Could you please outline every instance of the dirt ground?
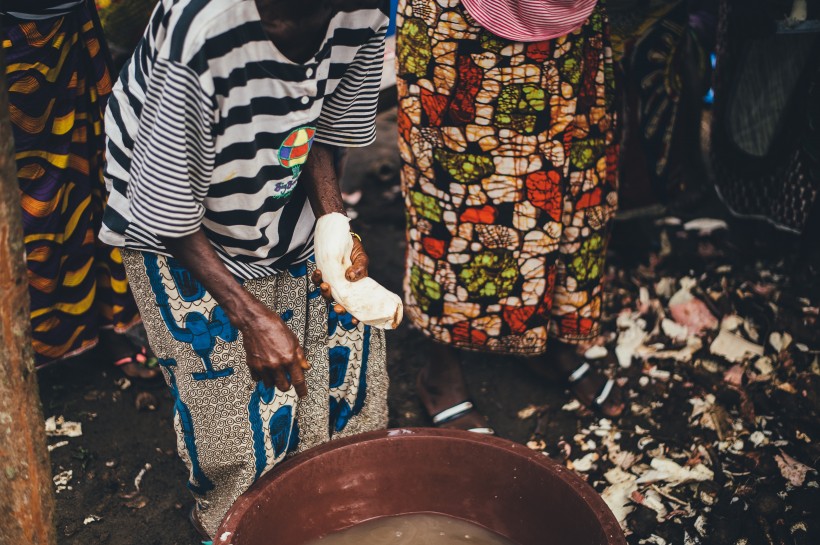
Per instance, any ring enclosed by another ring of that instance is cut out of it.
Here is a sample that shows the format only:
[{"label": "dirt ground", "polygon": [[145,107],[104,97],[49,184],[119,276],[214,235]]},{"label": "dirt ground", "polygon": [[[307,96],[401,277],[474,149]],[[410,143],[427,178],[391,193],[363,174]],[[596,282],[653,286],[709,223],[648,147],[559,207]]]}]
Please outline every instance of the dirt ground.
[{"label": "dirt ground", "polygon": [[[585,410],[566,405],[572,400],[561,384],[544,382],[512,358],[465,354],[469,386],[478,405],[500,436],[526,443],[581,471],[600,492],[612,486],[610,470],[616,467],[628,474],[643,475],[656,457],[675,459],[685,468],[706,467],[716,475],[709,485],[692,479],[673,489],[661,488],[661,511],[650,488],[636,489],[625,501],[632,509],[626,523],[631,543],[725,543],[729,544],[818,543],[817,434],[817,375],[811,358],[817,348],[795,332],[795,344],[809,349],[780,368],[780,358],[770,354],[776,378],[766,383],[743,375],[753,362],[744,362],[739,379],[731,362],[703,355],[703,369],[696,364],[705,347],[686,364],[647,359],[626,369],[613,368],[629,391],[634,413],[612,424]],[[50,453],[55,476],[70,469],[72,477],[56,495],[59,544],[188,545],[199,542],[184,514],[190,498],[184,484],[188,475],[175,453],[170,397],[164,389],[152,390],[157,406],[137,410],[137,388],[125,388],[103,354],[94,352],[39,372],[44,414],[82,423],[83,433]],[[752,242],[745,248],[721,238],[688,238],[677,230],[647,222],[617,226],[610,264],[611,292],[607,305],[607,346],[614,346],[620,327],[614,318],[641,297],[640,285],[655,285],[659,278],[689,275],[712,287],[717,269],[729,262],[735,272],[717,281],[733,306],[720,314],[740,313],[732,293],[744,290],[742,280],[763,274],[784,293],[791,293],[809,308],[817,307],[816,281],[794,263],[795,242],[788,239],[774,251],[765,254]],[[400,292],[404,249],[404,215],[393,158],[390,114],[381,117],[380,145],[350,167],[364,192],[353,223],[372,259],[371,275],[392,289]],[[415,394],[415,376],[425,357],[422,335],[405,325],[389,334],[390,426],[423,426],[429,423]],[[727,438],[692,421],[692,399],[707,399],[714,394],[736,435],[746,445],[727,451],[719,446]],[[776,460],[779,451],[803,463],[805,483],[789,482]],[[760,426],[760,415],[769,415],[769,428],[771,446],[749,452],[749,434]],[[604,436],[617,438],[623,452],[635,452],[629,463],[615,456]],[[657,259],[668,245],[671,232],[673,253],[662,262]],[[641,429],[652,441],[639,448]],[[667,303],[653,288],[649,297]],[[756,411],[747,424],[749,402]],[[770,323],[766,331],[785,330]]]}]

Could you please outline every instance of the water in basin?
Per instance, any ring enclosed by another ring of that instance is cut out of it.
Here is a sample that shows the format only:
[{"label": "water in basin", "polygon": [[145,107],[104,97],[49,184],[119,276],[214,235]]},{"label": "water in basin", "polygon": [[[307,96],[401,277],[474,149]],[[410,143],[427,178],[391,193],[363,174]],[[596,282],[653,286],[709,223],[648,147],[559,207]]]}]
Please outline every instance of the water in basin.
[{"label": "water in basin", "polygon": [[515,543],[478,525],[443,515],[428,513],[420,513],[378,518],[362,523],[341,531],[332,533],[304,545],[516,545]]}]

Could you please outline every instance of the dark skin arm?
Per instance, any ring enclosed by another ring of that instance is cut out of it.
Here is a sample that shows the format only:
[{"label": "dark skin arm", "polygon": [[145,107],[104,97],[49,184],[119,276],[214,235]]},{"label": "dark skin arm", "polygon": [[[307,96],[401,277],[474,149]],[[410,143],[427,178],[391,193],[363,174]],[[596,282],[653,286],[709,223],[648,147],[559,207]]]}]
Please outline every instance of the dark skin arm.
[{"label": "dark skin arm", "polygon": [[231,322],[242,334],[247,357],[247,364],[254,381],[262,380],[267,387],[275,386],[281,391],[289,390],[290,386],[285,370],[289,373],[293,385],[300,398],[308,394],[303,371],[310,368],[297,337],[285,324],[278,314],[270,310],[242,287],[228,270],[217,255],[201,227],[195,234],[179,238],[161,238],[163,245],[181,264],[197,278],[223,309]]},{"label": "dark skin arm", "polygon": [[[180,263],[196,277],[221,306],[231,322],[242,334],[249,369],[254,380],[261,380],[269,387],[274,385],[281,391],[289,390],[291,382],[300,398],[308,394],[303,371],[310,368],[297,337],[285,324],[278,314],[272,311],[246,291],[235,279],[217,255],[201,227],[196,233],[180,238],[161,238],[163,245]],[[315,144],[304,167],[300,182],[305,186],[312,209],[317,217],[334,212],[345,213],[334,162],[333,148],[320,144]],[[368,259],[359,241],[354,239],[354,247],[351,257],[352,265],[345,274],[353,282],[367,276]],[[322,282],[321,272],[317,270],[312,277],[326,299],[331,300],[329,284]],[[337,305],[336,312],[343,313],[344,309]],[[290,375],[290,383],[285,372]]]},{"label": "dark skin arm", "polygon": [[[317,218],[330,213],[336,212],[345,214],[345,209],[341,194],[334,158],[334,148],[325,144],[315,143],[312,148],[299,182],[304,183],[312,209]],[[351,256],[352,265],[346,272],[347,279],[352,282],[366,277],[368,273],[369,260],[360,241],[354,237],[354,244]],[[332,300],[329,285],[322,281],[321,271],[317,270],[312,275],[313,282],[320,287],[322,295],[328,300]],[[344,308],[337,304],[333,309],[340,314],[345,312]]]}]

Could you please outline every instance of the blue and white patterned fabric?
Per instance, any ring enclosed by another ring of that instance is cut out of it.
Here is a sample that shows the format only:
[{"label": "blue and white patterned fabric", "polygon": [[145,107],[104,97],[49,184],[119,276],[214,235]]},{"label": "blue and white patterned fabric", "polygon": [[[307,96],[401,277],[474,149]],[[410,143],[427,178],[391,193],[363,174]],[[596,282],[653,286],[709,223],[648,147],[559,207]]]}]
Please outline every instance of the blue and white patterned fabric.
[{"label": "blue and white patterned fabric", "polygon": [[245,289],[279,315],[298,337],[312,368],[306,375],[309,395],[300,402],[293,388],[283,392],[251,380],[241,335],[230,323],[220,306],[198,281],[174,259],[156,254],[125,250],[122,258],[153,349],[160,361],[174,400],[173,413],[179,454],[190,470],[188,486],[196,499],[199,517],[207,531],[213,533],[236,498],[261,476],[289,455],[338,437],[385,427],[387,423],[385,357],[384,332],[361,324],[354,326],[349,315],[337,315],[327,304],[309,278],[316,266],[312,259],[279,274],[242,282]]}]

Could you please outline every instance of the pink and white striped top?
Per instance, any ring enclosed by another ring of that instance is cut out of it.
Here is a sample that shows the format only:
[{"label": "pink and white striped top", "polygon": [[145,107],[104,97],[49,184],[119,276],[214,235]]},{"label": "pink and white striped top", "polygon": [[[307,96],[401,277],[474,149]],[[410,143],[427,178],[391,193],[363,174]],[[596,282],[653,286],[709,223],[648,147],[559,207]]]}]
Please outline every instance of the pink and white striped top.
[{"label": "pink and white striped top", "polygon": [[582,26],[596,5],[597,0],[461,0],[465,8],[478,24],[498,36],[511,40],[525,42],[533,42],[551,39],[565,35]]}]

